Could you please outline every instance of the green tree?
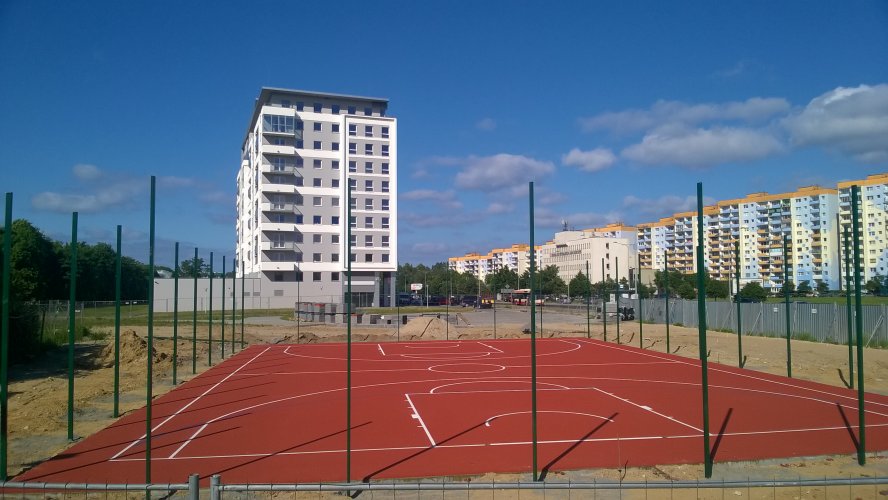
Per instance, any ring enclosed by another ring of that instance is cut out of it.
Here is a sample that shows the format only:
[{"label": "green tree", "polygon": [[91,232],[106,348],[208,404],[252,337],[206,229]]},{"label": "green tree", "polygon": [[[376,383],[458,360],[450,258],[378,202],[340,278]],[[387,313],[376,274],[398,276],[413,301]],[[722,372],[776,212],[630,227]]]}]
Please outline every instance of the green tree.
[{"label": "green tree", "polygon": [[654,296],[655,288],[652,286],[647,285],[641,282],[638,286],[638,291],[637,291],[641,298],[647,299]]},{"label": "green tree", "polygon": [[816,287],[816,291],[818,296],[822,296],[828,294],[830,290],[829,289],[829,285],[825,282],[821,280],[818,280]]},{"label": "green tree", "polygon": [[730,291],[729,282],[716,280],[711,278],[707,278],[706,283],[706,294],[707,298],[720,299],[724,299],[728,298]]},{"label": "green tree", "polygon": [[591,285],[587,277],[584,273],[580,272],[569,282],[569,287],[570,295],[574,297],[586,297],[591,291]]},{"label": "green tree", "polygon": [[796,287],[793,281],[788,279],[784,285],[784,288],[780,290],[780,295],[782,295],[788,291],[789,295],[793,295],[796,291]]},{"label": "green tree", "polygon": [[800,296],[809,296],[812,292],[812,288],[809,280],[802,280],[796,289],[796,293]]},{"label": "green tree", "polygon": [[488,289],[492,291],[495,294],[499,293],[503,288],[516,289],[518,284],[518,274],[514,271],[504,268],[502,268],[494,273],[487,275],[485,279]]},{"label": "green tree", "polygon": [[750,282],[742,287],[738,295],[740,300],[754,302],[762,302],[766,300],[768,293],[758,282]]}]

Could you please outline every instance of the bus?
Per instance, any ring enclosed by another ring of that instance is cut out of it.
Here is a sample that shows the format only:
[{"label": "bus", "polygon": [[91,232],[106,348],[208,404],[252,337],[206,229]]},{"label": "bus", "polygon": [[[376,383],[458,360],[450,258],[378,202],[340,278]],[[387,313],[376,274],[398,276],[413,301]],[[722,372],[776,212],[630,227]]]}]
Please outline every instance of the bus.
[{"label": "bus", "polygon": [[[517,289],[512,291],[511,296],[511,302],[516,305],[528,305],[530,296],[530,289]],[[543,305],[544,300],[538,296],[535,301],[537,305]]]}]

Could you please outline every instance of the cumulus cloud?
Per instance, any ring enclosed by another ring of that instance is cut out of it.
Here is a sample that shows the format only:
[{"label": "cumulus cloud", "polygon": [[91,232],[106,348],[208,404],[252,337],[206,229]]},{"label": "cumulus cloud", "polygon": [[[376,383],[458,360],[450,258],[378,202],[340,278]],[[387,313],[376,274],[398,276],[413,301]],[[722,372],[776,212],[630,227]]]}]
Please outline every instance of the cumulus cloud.
[{"label": "cumulus cloud", "polygon": [[75,211],[86,213],[94,213],[109,209],[131,205],[137,195],[147,188],[140,183],[126,181],[104,185],[95,192],[88,194],[61,193],[48,191],[39,193],[32,197],[31,203],[35,209],[53,212],[66,213]]},{"label": "cumulus cloud", "polygon": [[478,130],[487,131],[492,131],[496,129],[497,125],[495,119],[489,118],[484,118],[477,122],[475,126]]},{"label": "cumulus cloud", "polygon": [[487,213],[493,215],[508,213],[512,212],[515,208],[513,204],[496,202],[491,202],[488,206],[486,210]]},{"label": "cumulus cloud", "polygon": [[[669,216],[675,213],[690,211],[696,211],[696,196],[687,196],[683,197],[675,195],[667,195],[653,199],[643,199],[629,194],[623,200],[623,207],[642,216],[659,218]],[[705,205],[711,205],[717,201],[713,198],[704,196],[703,201]]]},{"label": "cumulus cloud", "polygon": [[410,213],[399,213],[399,222],[403,222],[409,226],[416,228],[449,227],[453,227],[455,218],[453,214],[449,213],[441,214],[425,214],[412,212]]},{"label": "cumulus cloud", "polygon": [[506,189],[551,175],[556,171],[553,163],[539,160],[520,155],[501,154],[491,156],[481,157],[471,156],[465,160],[465,166],[457,175],[455,181],[459,188],[488,192]]},{"label": "cumulus cloud", "polygon": [[578,167],[581,170],[588,172],[594,172],[605,169],[613,165],[616,161],[616,157],[608,148],[598,148],[588,151],[583,151],[577,148],[573,148],[566,154],[562,156],[562,165]]},{"label": "cumulus cloud", "polygon": [[460,201],[456,199],[456,193],[452,190],[440,191],[424,189],[405,192],[398,195],[401,200],[417,201],[431,201],[445,208],[456,209],[460,209],[464,205]]},{"label": "cumulus cloud", "polygon": [[621,153],[623,157],[639,163],[651,165],[671,164],[701,168],[724,163],[747,162],[764,158],[783,151],[784,147],[780,141],[770,133],[748,128],[734,128],[686,129],[678,127],[670,129],[665,128],[646,134],[641,142],[625,148]]},{"label": "cumulus cloud", "polygon": [[424,242],[422,243],[416,243],[411,246],[411,249],[414,253],[422,255],[429,255],[438,254],[448,251],[448,246],[443,243],[432,243]]},{"label": "cumulus cloud", "polygon": [[78,179],[88,181],[98,179],[102,174],[101,170],[97,166],[90,164],[76,164],[72,169],[74,176]]},{"label": "cumulus cloud", "polygon": [[723,103],[714,103],[692,104],[679,101],[660,100],[647,109],[632,109],[616,112],[609,112],[579,120],[582,129],[587,132],[607,130],[619,133],[637,132],[651,129],[667,124],[683,124],[688,126],[715,121],[734,121],[752,123],[765,121],[777,115],[786,113],[790,108],[789,102],[782,98],[767,98],[755,97],[742,101],[735,101]]},{"label": "cumulus cloud", "polygon": [[862,85],[851,88],[840,87],[825,93],[815,98],[800,111],[785,119],[784,124],[789,132],[793,146],[817,146],[839,151],[849,155],[862,162],[874,163],[888,160],[888,83],[874,86]]},{"label": "cumulus cloud", "polygon": [[566,214],[560,213],[550,209],[540,209],[535,214],[535,221],[538,227],[550,228],[560,230],[564,222],[568,223],[569,228],[583,229],[585,228],[602,226],[624,218],[620,212],[601,213],[593,212],[578,212]]}]

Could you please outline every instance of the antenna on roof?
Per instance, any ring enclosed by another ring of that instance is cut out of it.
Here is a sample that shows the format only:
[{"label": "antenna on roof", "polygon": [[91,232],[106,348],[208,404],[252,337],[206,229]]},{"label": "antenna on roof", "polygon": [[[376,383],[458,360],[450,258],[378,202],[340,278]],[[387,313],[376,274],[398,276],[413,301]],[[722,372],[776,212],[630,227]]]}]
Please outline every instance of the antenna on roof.
[{"label": "antenna on roof", "polygon": [[563,218],[561,219],[562,231],[568,231],[568,223],[566,219]]}]

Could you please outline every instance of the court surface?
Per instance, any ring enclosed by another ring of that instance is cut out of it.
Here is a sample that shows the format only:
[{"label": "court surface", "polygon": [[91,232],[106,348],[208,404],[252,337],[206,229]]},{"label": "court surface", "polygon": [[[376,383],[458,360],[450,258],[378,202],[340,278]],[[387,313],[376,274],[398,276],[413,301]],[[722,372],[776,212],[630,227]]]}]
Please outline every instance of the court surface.
[{"label": "court surface", "polygon": [[[532,469],[531,367],[529,339],[474,341],[440,341],[352,344],[351,439],[351,480],[440,476],[494,472],[526,472]],[[154,401],[152,418],[151,481],[182,482],[191,474],[222,474],[226,483],[346,481],[346,344],[311,344],[307,345],[254,345]],[[537,341],[538,468],[542,471],[589,468],[617,468],[703,461],[701,375],[699,361],[595,340],[561,338]],[[715,462],[799,456],[855,453],[858,417],[855,391],[709,363],[711,447]],[[124,416],[113,424],[15,479],[32,481],[136,483],[145,482],[145,409]],[[867,450],[888,450],[888,397],[866,394]]]}]

